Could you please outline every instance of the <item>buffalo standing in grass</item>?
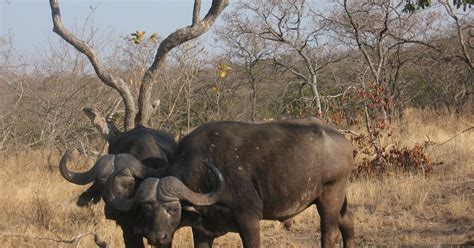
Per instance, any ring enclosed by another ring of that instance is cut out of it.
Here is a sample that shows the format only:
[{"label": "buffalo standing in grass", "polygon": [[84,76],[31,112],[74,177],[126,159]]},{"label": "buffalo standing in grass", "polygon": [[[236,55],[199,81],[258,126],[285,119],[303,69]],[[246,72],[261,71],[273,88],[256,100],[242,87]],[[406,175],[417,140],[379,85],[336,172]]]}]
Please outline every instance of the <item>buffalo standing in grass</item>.
[{"label": "buffalo standing in grass", "polygon": [[353,165],[353,149],[350,142],[340,133],[316,118],[299,119],[260,124],[249,124],[237,122],[214,122],[203,125],[192,132],[179,142],[173,163],[168,167],[167,177],[158,178],[148,178],[143,181],[134,196],[126,199],[115,193],[115,189],[125,181],[129,181],[131,176],[140,180],[145,177],[143,165],[135,165],[116,172],[108,179],[106,191],[107,202],[113,207],[123,211],[140,209],[139,232],[145,236],[150,244],[166,244],[171,242],[174,233],[180,225],[182,209],[191,209],[199,214],[202,219],[201,228],[193,228],[193,234],[195,247],[211,247],[215,238],[229,232],[238,232],[245,247],[260,247],[260,220],[286,220],[300,213],[315,203],[321,218],[321,247],[334,247],[340,230],[345,247],[354,247],[354,232],[352,216],[348,209],[346,195],[346,190]]},{"label": "buffalo standing in grass", "polygon": [[[109,154],[101,157],[89,171],[81,173],[76,173],[69,170],[66,166],[67,161],[70,157],[71,151],[67,152],[62,158],[60,164],[60,171],[62,176],[67,180],[75,184],[84,185],[93,182],[92,186],[79,196],[77,203],[78,206],[84,206],[91,202],[96,203],[100,200],[103,195],[106,181],[109,176],[114,172],[130,166],[138,165],[143,166],[146,171],[145,177],[161,175],[168,162],[172,159],[176,145],[174,138],[168,133],[140,126],[135,128],[122,134],[115,140],[109,143]],[[122,228],[124,240],[126,247],[144,247],[142,236],[138,235],[134,232],[136,218],[139,211],[133,211],[122,212],[110,207],[107,203],[104,210],[107,219],[115,220],[118,225]],[[128,184],[116,189],[115,194],[125,197],[129,197],[138,186],[139,182],[135,183],[135,179]]]}]

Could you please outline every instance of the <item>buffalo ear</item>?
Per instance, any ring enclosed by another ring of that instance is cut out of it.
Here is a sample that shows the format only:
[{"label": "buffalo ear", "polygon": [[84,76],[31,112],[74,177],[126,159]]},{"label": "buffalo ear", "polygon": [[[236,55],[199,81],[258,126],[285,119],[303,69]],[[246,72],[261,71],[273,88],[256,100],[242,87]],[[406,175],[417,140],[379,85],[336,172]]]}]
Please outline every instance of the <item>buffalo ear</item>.
[{"label": "buffalo ear", "polygon": [[195,213],[199,215],[201,214],[194,208],[195,207],[188,205],[184,205],[183,203],[182,208],[182,210],[186,212],[190,212]]},{"label": "buffalo ear", "polygon": [[101,197],[100,191],[99,191],[94,182],[94,184],[90,187],[84,192],[80,195],[76,203],[78,205],[76,206],[82,207],[86,206],[90,203],[96,204],[100,201]]},{"label": "buffalo ear", "polygon": [[182,204],[182,211],[181,218],[180,227],[189,226],[194,227],[199,226],[202,224],[203,220],[199,212],[193,207],[189,205]]}]

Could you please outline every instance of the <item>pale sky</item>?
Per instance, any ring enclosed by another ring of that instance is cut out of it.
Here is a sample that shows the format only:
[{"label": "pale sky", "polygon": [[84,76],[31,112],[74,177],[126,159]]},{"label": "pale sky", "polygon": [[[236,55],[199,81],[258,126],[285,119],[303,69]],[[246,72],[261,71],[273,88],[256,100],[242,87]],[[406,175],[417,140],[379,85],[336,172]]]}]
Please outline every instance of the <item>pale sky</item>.
[{"label": "pale sky", "polygon": [[[91,12],[90,6],[97,6],[94,21],[96,27],[116,37],[122,36],[138,30],[146,31],[150,34],[156,31],[161,37],[165,37],[170,33],[178,28],[186,26],[191,24],[193,4],[194,0],[144,0],[140,1],[124,0],[60,0],[62,19],[68,29],[77,30],[83,26],[87,17]],[[14,48],[18,53],[34,55],[41,51],[47,51],[49,42],[57,41],[58,37],[52,30],[51,12],[48,0],[0,0],[0,35],[5,35],[11,32],[14,38]],[[201,13],[204,16],[210,6],[211,0],[204,0]]]}]

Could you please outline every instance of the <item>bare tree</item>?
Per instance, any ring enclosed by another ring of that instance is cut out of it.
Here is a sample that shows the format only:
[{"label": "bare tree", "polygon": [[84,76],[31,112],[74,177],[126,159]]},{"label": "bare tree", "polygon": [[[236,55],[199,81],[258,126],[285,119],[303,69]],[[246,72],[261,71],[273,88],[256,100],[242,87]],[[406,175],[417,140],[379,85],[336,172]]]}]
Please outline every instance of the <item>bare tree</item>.
[{"label": "bare tree", "polygon": [[267,76],[262,70],[259,65],[263,63],[263,67],[267,66],[267,62],[271,57],[272,51],[268,45],[268,41],[260,38],[258,34],[243,32],[242,25],[249,26],[252,25],[248,22],[242,24],[242,22],[237,15],[237,10],[224,16],[225,26],[216,32],[220,40],[222,41],[224,50],[228,53],[233,64],[239,65],[239,68],[233,68],[234,71],[238,70],[238,73],[242,74],[245,82],[242,82],[250,87],[250,91],[249,96],[251,105],[250,108],[250,118],[253,122],[257,122],[257,102],[258,92],[257,87]]},{"label": "bare tree", "polygon": [[381,132],[392,119],[394,104],[398,104],[399,112],[403,113],[403,93],[406,81],[402,80],[402,69],[416,57],[410,55],[410,49],[414,50],[419,46],[438,49],[427,42],[430,34],[426,31],[430,29],[431,21],[419,15],[417,11],[409,13],[403,12],[404,2],[394,1],[350,1],[344,0],[338,2],[338,7],[325,16],[326,24],[332,27],[336,34],[335,38],[346,44],[348,49],[357,51],[354,57],[358,57],[360,62],[352,67],[358,67],[359,71],[352,81],[358,80],[356,97],[362,106],[358,106],[360,114],[365,120],[365,128],[369,136],[370,142],[376,153],[376,160],[383,162],[382,154],[383,150],[380,140]]},{"label": "bare tree", "polygon": [[166,68],[166,73],[163,73],[161,81],[163,82],[160,88],[160,99],[163,100],[159,110],[163,118],[159,119],[160,127],[167,126],[172,126],[174,130],[179,130],[179,133],[189,133],[192,126],[196,124],[192,122],[191,112],[194,105],[192,101],[195,96],[194,90],[198,82],[198,74],[202,71],[206,64],[204,58],[206,53],[203,45],[198,42],[191,41],[184,46],[180,46],[171,53],[170,57],[173,63]]},{"label": "bare tree", "polygon": [[[448,0],[442,0],[440,2],[453,22],[455,27],[459,44],[460,51],[457,57],[461,59],[465,63],[472,69],[474,69],[474,62],[472,58],[473,54],[473,48],[470,43],[469,39],[465,36],[467,32],[474,32],[474,25],[472,24],[474,20],[469,14],[473,12],[471,8],[465,12],[461,12]],[[471,35],[471,40],[472,38],[473,35]]]},{"label": "bare tree", "polygon": [[403,80],[401,80],[401,74],[403,67],[416,58],[409,55],[409,50],[418,46],[427,47],[434,50],[439,49],[428,42],[431,34],[432,26],[436,24],[438,16],[429,15],[423,16],[417,11],[409,13],[403,12],[404,2],[382,1],[350,1],[344,0],[339,2],[340,7],[331,12],[326,18],[328,25],[332,26],[337,34],[336,38],[347,44],[348,48],[356,50],[363,58],[362,63],[365,67],[360,70],[369,72],[366,78],[362,83],[365,88],[368,82],[374,83],[383,90],[382,99],[383,103],[377,111],[382,115],[386,122],[390,122],[393,116],[394,103],[399,104],[398,109],[402,112],[404,99],[402,99],[404,89]]},{"label": "bare tree", "polygon": [[404,77],[412,82],[407,91],[410,98],[411,104],[416,107],[430,107],[439,114],[443,114],[447,113],[458,117],[472,106],[472,96],[474,92],[474,75],[471,68],[464,59],[460,59],[460,48],[458,44],[458,38],[456,34],[456,30],[447,27],[440,30],[444,35],[432,40],[431,43],[439,48],[442,53],[432,50],[424,50],[412,51],[419,54],[420,59],[411,65],[409,69],[404,72]]},{"label": "bare tree", "polygon": [[316,107],[317,115],[321,116],[322,112],[321,97],[318,79],[318,72],[330,64],[343,59],[343,57],[331,56],[337,54],[331,52],[331,42],[323,38],[328,31],[321,22],[314,20],[311,14],[310,4],[303,0],[279,1],[258,1],[255,0],[239,2],[235,12],[229,16],[228,22],[236,25],[235,27],[242,34],[253,34],[266,43],[273,46],[272,50],[274,63],[292,74],[300,81],[302,86],[310,86],[312,94],[310,101],[315,103]]},{"label": "bare tree", "polygon": [[[93,47],[86,42],[80,39],[66,28],[63,24],[61,18],[59,0],[50,0],[50,5],[54,27],[53,31],[87,57],[91,63],[97,75],[103,83],[117,91],[123,100],[123,104],[125,109],[124,126],[125,131],[132,129],[137,125],[142,125],[149,126],[151,117],[157,109],[158,101],[152,101],[152,88],[157,83],[157,79],[160,72],[165,64],[170,51],[177,46],[197,37],[209,30],[217,18],[228,4],[228,0],[213,0],[210,8],[205,17],[201,20],[201,0],[195,0],[191,25],[177,30],[164,39],[158,47],[153,63],[147,69],[141,80],[138,100],[136,103],[131,90],[123,78],[112,73],[105,67]],[[101,133],[108,140],[113,140],[117,135],[117,128],[94,108],[85,108],[84,111]]]}]

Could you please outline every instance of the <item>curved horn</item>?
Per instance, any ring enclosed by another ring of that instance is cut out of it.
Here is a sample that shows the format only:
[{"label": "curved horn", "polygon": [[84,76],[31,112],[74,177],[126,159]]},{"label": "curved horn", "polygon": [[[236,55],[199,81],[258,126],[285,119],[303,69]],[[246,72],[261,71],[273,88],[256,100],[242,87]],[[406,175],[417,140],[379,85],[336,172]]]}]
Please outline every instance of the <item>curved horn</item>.
[{"label": "curved horn", "polygon": [[73,151],[74,150],[68,150],[63,156],[60,161],[59,169],[62,176],[68,181],[72,183],[80,185],[84,185],[90,183],[96,179],[97,178],[97,174],[96,170],[94,170],[95,165],[88,171],[80,173],[73,172],[68,169],[66,165]]},{"label": "curved horn", "polygon": [[125,176],[131,176],[142,179],[152,177],[156,178],[160,178],[167,174],[167,167],[164,167],[156,169],[151,168],[142,163],[143,162],[128,154],[124,153],[116,155],[115,162],[117,167],[121,167],[120,166],[126,170],[121,170],[121,174]]},{"label": "curved horn", "polygon": [[129,211],[134,205],[136,201],[137,197],[140,197],[140,192],[149,190],[144,186],[144,183],[142,182],[134,197],[128,199],[117,196],[115,188],[122,185],[119,184],[120,178],[133,178],[135,181],[137,178],[142,179],[153,177],[162,177],[166,172],[166,168],[154,169],[148,167],[143,164],[139,161],[134,158],[135,162],[130,162],[130,160],[122,159],[115,160],[120,163],[128,161],[129,162],[124,168],[113,173],[107,180],[105,188],[105,198],[107,202],[114,208],[121,211]]},{"label": "curved horn", "polygon": [[114,208],[121,211],[129,211],[135,205],[136,199],[136,193],[134,197],[133,197],[129,199],[125,198],[121,198],[117,196],[114,192],[115,192],[116,180],[117,177],[130,177],[132,176],[131,172],[134,171],[129,169],[131,168],[124,168],[124,169],[114,172],[107,180],[106,186],[105,189],[105,199],[108,204],[109,204]]},{"label": "curved horn", "polygon": [[202,194],[194,192],[184,185],[182,181],[175,177],[167,177],[163,178],[159,181],[158,188],[158,198],[165,201],[170,201],[185,200],[193,204],[202,206],[209,205],[216,203],[220,197],[223,192],[225,184],[225,181],[221,173],[212,163],[208,162],[204,162],[211,170],[214,174],[217,180],[217,185],[215,190],[209,193]]},{"label": "curved horn", "polygon": [[116,177],[120,174],[123,174],[124,171],[127,171],[127,167],[123,169],[115,172],[107,179],[107,181],[105,189],[105,198],[106,202],[112,206],[114,208],[121,211],[129,211],[133,206],[135,202],[134,198],[130,199],[125,199],[119,198],[114,194],[115,182]]}]

